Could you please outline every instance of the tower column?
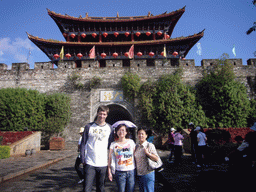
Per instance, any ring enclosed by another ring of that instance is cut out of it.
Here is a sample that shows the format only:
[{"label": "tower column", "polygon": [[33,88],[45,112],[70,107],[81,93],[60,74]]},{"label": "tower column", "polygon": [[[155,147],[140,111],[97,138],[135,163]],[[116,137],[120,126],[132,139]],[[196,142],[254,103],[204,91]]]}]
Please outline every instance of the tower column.
[{"label": "tower column", "polygon": [[134,41],[134,34],[132,30],[131,35],[131,41]]}]

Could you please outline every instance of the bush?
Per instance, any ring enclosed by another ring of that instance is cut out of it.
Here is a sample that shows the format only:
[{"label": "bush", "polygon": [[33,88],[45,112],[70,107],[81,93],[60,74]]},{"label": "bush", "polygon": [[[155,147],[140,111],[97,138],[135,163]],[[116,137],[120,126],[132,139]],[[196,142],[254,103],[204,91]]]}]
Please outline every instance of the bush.
[{"label": "bush", "polygon": [[198,125],[205,127],[207,126],[207,120],[201,106],[200,106],[196,100],[195,94],[191,91],[191,87],[184,85],[181,81],[181,77],[182,71],[178,70],[172,75],[165,75],[160,78],[157,82],[146,82],[141,86],[139,94],[140,103],[140,107],[142,112],[143,119],[148,126],[151,126],[157,129],[163,133],[167,133],[170,127],[177,127],[185,128],[191,121]]},{"label": "bush", "polygon": [[207,135],[207,143],[210,145],[218,145],[230,142],[231,141],[231,137],[230,133],[226,130],[222,129],[210,129],[212,130],[208,130],[204,133]]},{"label": "bush", "polygon": [[219,64],[215,66],[210,71],[206,72],[203,78],[196,86],[196,90],[198,102],[201,104],[209,121],[208,125],[213,128],[218,127],[247,127],[247,119],[250,112],[250,104],[246,90],[246,87],[241,83],[235,80],[235,75],[233,69],[233,65],[224,57],[219,60]]},{"label": "bush", "polygon": [[71,115],[70,104],[70,99],[67,95],[58,93],[52,94],[50,95],[42,94],[35,90],[28,90],[24,88],[9,88],[5,89],[0,89],[0,131],[23,131],[26,126],[29,131],[41,131],[46,134],[51,135],[55,133],[60,133],[68,123]]},{"label": "bush", "polygon": [[121,81],[122,87],[124,91],[124,95],[130,100],[133,100],[138,95],[140,87],[140,77],[136,74],[129,72],[128,72],[122,77]]},{"label": "bush", "polygon": [[10,152],[11,148],[8,146],[0,146],[0,159],[3,159],[11,157],[10,156]]},{"label": "bush", "polygon": [[50,136],[55,133],[59,133],[62,132],[69,121],[71,115],[70,104],[70,98],[64,94],[56,93],[51,95],[46,96],[45,101],[45,115],[46,119],[44,124],[44,128],[42,131],[46,133],[46,134]]},{"label": "bush", "polygon": [[45,118],[43,104],[44,100],[44,96],[35,90],[28,90],[24,88],[7,88],[0,90],[0,131],[23,131],[25,127],[29,127],[30,130],[38,131],[42,129]]}]

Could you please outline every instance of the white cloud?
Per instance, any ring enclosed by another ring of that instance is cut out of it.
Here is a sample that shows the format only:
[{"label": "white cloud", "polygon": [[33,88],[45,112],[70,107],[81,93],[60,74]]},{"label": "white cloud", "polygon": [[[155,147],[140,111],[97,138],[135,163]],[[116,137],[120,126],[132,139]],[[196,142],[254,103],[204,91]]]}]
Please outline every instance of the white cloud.
[{"label": "white cloud", "polygon": [[29,50],[31,50],[31,51],[35,49],[35,47],[34,47],[29,39],[15,38],[15,40],[13,41],[8,37],[6,38],[0,38],[0,61],[6,61],[6,60],[11,58],[17,61],[18,62],[26,62],[27,58],[28,58]]}]

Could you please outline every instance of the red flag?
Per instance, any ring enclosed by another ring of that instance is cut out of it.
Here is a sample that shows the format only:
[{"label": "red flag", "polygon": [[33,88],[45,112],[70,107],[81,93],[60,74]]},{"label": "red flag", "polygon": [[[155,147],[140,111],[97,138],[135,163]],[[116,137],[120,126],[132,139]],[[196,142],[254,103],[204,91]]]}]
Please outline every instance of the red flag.
[{"label": "red flag", "polygon": [[134,46],[133,44],[129,50],[129,57],[130,59],[134,57]]},{"label": "red flag", "polygon": [[95,57],[95,44],[91,50],[90,50],[89,54],[89,58],[94,59]]}]

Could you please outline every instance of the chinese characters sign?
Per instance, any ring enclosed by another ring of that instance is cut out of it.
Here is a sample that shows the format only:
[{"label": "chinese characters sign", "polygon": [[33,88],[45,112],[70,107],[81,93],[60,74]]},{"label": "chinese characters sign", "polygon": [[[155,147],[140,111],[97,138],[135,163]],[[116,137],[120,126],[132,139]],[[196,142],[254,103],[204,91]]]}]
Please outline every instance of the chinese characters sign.
[{"label": "chinese characters sign", "polygon": [[100,102],[104,102],[117,101],[123,101],[123,91],[101,91],[100,94]]}]

